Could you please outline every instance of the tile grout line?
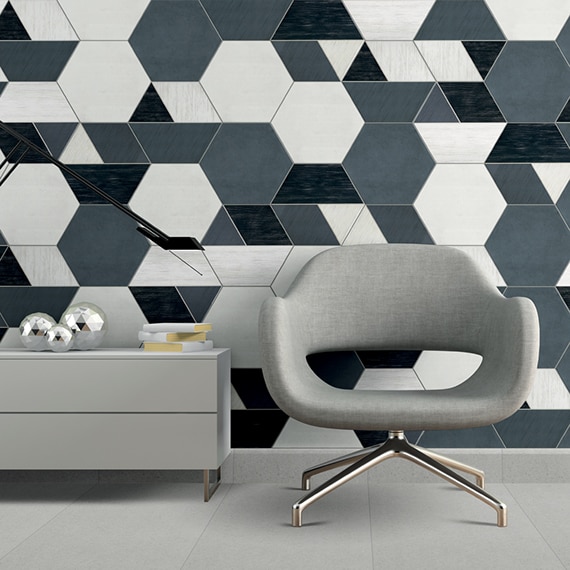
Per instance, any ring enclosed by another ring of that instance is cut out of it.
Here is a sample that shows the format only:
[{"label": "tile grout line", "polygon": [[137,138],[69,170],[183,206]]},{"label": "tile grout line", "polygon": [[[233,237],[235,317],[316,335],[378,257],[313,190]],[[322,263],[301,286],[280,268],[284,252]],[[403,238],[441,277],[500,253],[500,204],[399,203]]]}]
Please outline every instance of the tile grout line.
[{"label": "tile grout line", "polygon": [[219,505],[215,508],[207,522],[204,527],[202,531],[196,539],[193,545],[185,559],[180,567],[180,570],[183,570],[187,563],[191,557],[193,552],[205,533],[212,521],[218,511],[233,487],[235,483],[231,482],[233,483],[228,483],[229,487],[224,495],[220,501]]},{"label": "tile grout line", "polygon": [[0,559],[0,563],[8,556],[13,552],[20,547],[31,538],[41,530],[51,523],[62,514],[66,511],[83,497],[92,491],[96,487],[100,484],[97,482],[92,485],[84,492],[79,495],[72,501],[63,508],[47,521],[43,524],[37,528],[30,534],[20,542],[3,555]]},{"label": "tile grout line", "polygon": [[518,506],[547,546],[557,559],[560,561],[562,568],[566,568],[564,563],[557,553],[550,544],[544,535],[537,526],[532,518],[517,499],[510,487],[512,483],[507,484],[503,483],[509,492],[513,500]]}]

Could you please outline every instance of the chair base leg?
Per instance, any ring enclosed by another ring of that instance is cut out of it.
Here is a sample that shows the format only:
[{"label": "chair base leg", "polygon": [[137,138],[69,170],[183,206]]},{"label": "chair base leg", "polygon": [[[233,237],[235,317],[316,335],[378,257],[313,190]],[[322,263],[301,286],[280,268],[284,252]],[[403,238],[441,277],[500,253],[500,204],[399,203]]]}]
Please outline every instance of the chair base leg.
[{"label": "chair base leg", "polygon": [[[484,475],[482,471],[410,444],[405,437],[403,431],[389,431],[389,437],[387,441],[380,445],[358,451],[334,460],[326,462],[305,471],[303,475],[303,485],[307,490],[311,476],[338,467],[349,464],[345,469],[306,495],[294,504],[292,508],[292,526],[297,527],[302,526],[302,513],[309,506],[327,494],[371,468],[392,457],[401,457],[417,464],[425,468],[471,494],[496,510],[497,514],[497,526],[502,527],[507,527],[507,509],[506,505],[482,489]],[[478,485],[474,484],[455,472],[450,467],[475,475]]]}]

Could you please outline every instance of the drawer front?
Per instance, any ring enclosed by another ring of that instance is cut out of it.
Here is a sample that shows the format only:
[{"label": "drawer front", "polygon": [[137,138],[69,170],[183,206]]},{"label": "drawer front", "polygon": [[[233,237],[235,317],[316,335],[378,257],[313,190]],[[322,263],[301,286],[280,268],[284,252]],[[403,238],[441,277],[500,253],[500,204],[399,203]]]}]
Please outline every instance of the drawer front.
[{"label": "drawer front", "polygon": [[229,445],[225,446],[225,439],[217,430],[217,417],[213,414],[0,414],[0,469],[213,469],[218,467],[229,453]]},{"label": "drawer front", "polygon": [[119,359],[109,360],[97,359],[65,360],[45,359],[0,359],[0,412],[215,412],[217,408],[217,360],[161,359],[151,360]]}]

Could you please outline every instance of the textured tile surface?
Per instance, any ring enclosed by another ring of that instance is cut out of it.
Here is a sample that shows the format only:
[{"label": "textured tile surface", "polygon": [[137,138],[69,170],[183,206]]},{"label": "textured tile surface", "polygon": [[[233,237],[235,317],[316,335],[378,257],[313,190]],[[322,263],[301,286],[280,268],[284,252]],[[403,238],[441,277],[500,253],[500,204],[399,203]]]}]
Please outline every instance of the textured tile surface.
[{"label": "textured tile surface", "polygon": [[[568,445],[567,420],[556,413],[567,405],[569,383],[567,322],[570,282],[570,193],[570,4],[565,0],[163,0],[101,0],[96,10],[87,0],[0,0],[0,117],[115,198],[171,233],[196,236],[206,251],[165,252],[134,232],[135,225],[118,211],[112,216],[101,198],[69,177],[44,176],[44,159],[29,152],[0,191],[0,334],[3,346],[20,346],[16,325],[31,310],[63,310],[78,287],[102,301],[113,299],[113,318],[124,318],[129,330],[108,338],[114,343],[132,343],[133,318],[160,321],[204,320],[215,314],[218,343],[230,346],[234,363],[260,374],[256,322],[262,297],[284,293],[303,264],[319,251],[340,244],[401,242],[450,243],[466,251],[503,292],[527,294],[536,301],[543,321],[540,382],[522,412],[540,412],[560,438],[540,438],[539,445]],[[264,393],[260,383],[243,401],[234,389],[235,426],[250,444],[273,445],[288,418],[274,414],[267,420],[274,431],[263,439],[248,406]],[[413,361],[358,354],[356,358],[365,369],[413,379],[418,361],[424,377],[442,381],[437,362],[417,353]],[[521,416],[517,444],[532,445],[531,415]],[[0,160],[10,152],[15,141],[0,133]],[[356,433],[359,442],[380,442],[386,433]],[[306,444],[300,431],[289,430],[287,445]],[[470,445],[492,445],[492,440],[470,438]]]}]

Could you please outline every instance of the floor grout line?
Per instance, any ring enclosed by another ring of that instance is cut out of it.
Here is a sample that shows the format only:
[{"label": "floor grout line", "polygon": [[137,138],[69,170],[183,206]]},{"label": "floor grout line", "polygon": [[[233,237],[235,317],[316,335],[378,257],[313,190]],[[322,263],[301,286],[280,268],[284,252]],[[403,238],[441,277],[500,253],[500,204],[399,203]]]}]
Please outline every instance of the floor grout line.
[{"label": "floor grout line", "polygon": [[[525,509],[521,503],[516,497],[514,491],[509,487],[514,484],[510,484],[502,483],[508,489],[509,493],[515,502],[519,507],[534,528],[548,547],[553,553],[560,562],[563,568],[567,568],[564,563],[545,536],[537,526],[533,519]],[[536,485],[535,483],[531,483],[531,485]]]}]

